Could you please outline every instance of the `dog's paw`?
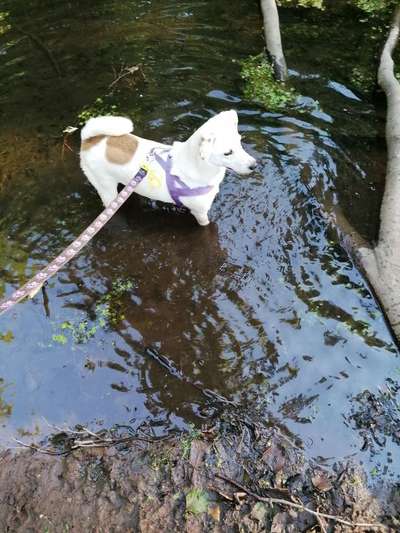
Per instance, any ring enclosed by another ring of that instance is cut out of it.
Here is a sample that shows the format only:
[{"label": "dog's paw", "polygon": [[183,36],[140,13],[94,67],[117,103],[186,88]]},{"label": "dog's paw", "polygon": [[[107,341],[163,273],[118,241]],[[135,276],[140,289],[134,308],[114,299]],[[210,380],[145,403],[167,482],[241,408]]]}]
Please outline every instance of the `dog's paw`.
[{"label": "dog's paw", "polygon": [[203,216],[196,215],[195,217],[198,224],[202,226],[207,226],[210,222],[207,215]]},{"label": "dog's paw", "polygon": [[207,226],[210,222],[208,217],[208,213],[203,211],[202,212],[198,212],[192,211],[192,215],[196,218],[196,220],[200,226]]}]

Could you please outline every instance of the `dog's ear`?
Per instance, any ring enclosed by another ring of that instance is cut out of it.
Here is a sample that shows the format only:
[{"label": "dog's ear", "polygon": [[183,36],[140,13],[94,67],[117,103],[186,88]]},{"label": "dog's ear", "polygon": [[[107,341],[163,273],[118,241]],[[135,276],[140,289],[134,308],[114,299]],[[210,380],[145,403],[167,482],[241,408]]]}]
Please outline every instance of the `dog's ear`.
[{"label": "dog's ear", "polygon": [[236,111],[237,110],[232,109],[227,112],[230,113],[231,116],[235,125],[237,126],[238,124],[238,115]]},{"label": "dog's ear", "polygon": [[214,133],[206,133],[208,134],[202,136],[200,141],[199,150],[200,155],[201,159],[206,160],[210,157],[214,143],[216,138]]}]

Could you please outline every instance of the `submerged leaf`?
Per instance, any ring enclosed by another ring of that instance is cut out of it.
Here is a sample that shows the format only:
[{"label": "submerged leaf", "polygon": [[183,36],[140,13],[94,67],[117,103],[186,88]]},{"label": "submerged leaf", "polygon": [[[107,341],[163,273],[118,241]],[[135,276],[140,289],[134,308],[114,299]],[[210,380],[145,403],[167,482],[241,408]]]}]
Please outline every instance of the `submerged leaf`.
[{"label": "submerged leaf", "polygon": [[2,341],[8,343],[12,342],[13,339],[14,341],[14,336],[11,330],[9,330],[5,333],[0,333],[0,341]]}]

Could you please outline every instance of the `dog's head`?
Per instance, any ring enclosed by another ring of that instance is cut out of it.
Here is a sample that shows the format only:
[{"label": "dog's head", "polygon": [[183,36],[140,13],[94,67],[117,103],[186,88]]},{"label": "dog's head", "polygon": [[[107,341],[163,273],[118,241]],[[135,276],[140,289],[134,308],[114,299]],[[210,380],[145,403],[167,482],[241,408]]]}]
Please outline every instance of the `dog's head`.
[{"label": "dog's head", "polygon": [[202,159],[215,166],[228,168],[240,174],[250,174],[256,167],[257,161],[245,151],[241,144],[241,137],[238,131],[238,114],[233,110],[222,112],[208,120],[201,128],[201,134],[199,150]]}]

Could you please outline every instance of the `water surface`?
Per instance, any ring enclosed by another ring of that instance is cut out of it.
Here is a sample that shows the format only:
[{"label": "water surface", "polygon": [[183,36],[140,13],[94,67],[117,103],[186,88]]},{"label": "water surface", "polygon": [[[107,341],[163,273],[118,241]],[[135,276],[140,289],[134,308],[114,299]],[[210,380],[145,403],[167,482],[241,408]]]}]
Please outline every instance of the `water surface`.
[{"label": "water surface", "polygon": [[[301,439],[310,455],[331,461],[352,455],[380,474],[397,476],[400,464],[399,448],[388,438],[376,456],[367,449],[351,418],[355,408],[353,397],[367,389],[374,393],[399,372],[398,355],[382,315],[366,283],[342,248],[321,213],[333,202],[339,202],[357,228],[371,240],[375,236],[385,165],[382,113],[348,87],[333,67],[315,62],[315,43],[309,35],[308,55],[299,52],[289,38],[300,22],[288,12],[283,12],[289,62],[296,87],[302,95],[298,108],[273,114],[242,98],[238,61],[262,48],[257,3],[151,0],[87,2],[5,2],[10,27],[1,37],[0,94],[2,181],[0,196],[0,251],[1,295],[6,295],[54,257],[96,217],[102,205],[79,169],[76,138],[67,140],[74,153],[63,146],[62,129],[77,122],[77,113],[100,97],[134,119],[138,134],[165,142],[184,139],[214,113],[233,107],[238,110],[246,149],[259,160],[259,171],[247,178],[228,173],[211,211],[211,226],[198,228],[190,215],[134,197],[81,253],[32,300],[19,305],[0,322],[1,440],[5,446],[20,434],[39,438],[49,432],[48,424],[85,424],[95,428],[119,423],[157,434],[209,421],[219,408],[218,395],[254,412]],[[121,67],[142,64],[146,80],[121,86],[110,96],[108,87]],[[47,53],[26,33],[38,36],[57,63],[61,77]],[[327,44],[323,57],[338,54],[334,41]],[[347,35],[356,35],[353,24]]]}]

